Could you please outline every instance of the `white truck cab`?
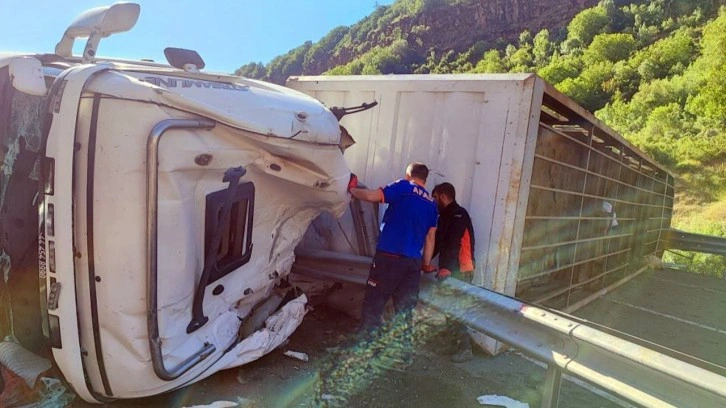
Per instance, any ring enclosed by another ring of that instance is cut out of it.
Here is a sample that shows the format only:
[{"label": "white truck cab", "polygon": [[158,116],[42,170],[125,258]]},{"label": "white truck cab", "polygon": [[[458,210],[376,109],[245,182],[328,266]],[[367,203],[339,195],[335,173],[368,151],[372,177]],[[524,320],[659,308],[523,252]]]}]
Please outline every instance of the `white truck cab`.
[{"label": "white truck cab", "polygon": [[[294,249],[312,220],[325,211],[339,217],[349,203],[346,188],[351,173],[343,158],[338,117],[315,99],[284,87],[237,77],[202,73],[204,63],[194,51],[174,49],[164,51],[171,65],[104,59],[95,54],[102,37],[131,29],[139,16],[138,4],[120,3],[87,11],[71,24],[53,54],[0,55],[0,137],[3,146],[0,196],[3,273],[19,286],[40,286],[40,314],[21,325],[39,321],[58,367],[81,398],[90,402],[149,396],[184,386],[222,370],[255,360],[281,344],[297,328],[305,313],[306,297],[285,281],[294,259]],[[88,38],[82,56],[70,53],[75,38]]]}]

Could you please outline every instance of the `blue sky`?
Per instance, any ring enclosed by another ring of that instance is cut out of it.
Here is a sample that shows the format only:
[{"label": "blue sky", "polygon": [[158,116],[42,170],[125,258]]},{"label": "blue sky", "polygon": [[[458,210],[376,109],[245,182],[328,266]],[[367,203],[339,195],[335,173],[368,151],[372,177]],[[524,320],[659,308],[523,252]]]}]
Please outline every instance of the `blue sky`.
[{"label": "blue sky", "polygon": [[[275,56],[284,53],[308,40],[317,41],[331,29],[340,25],[351,25],[372,12],[376,4],[392,4],[392,0],[151,0],[136,0],[141,6],[141,14],[135,27],[129,32],[116,34],[101,41],[98,55],[133,59],[148,58],[164,62],[163,49],[168,46],[195,49],[206,62],[208,71],[231,72],[247,62],[258,61],[266,63]],[[0,29],[0,51],[52,52],[68,24],[85,9],[114,3],[116,0],[0,0],[0,16],[4,17]],[[78,54],[83,49],[75,46]]]}]

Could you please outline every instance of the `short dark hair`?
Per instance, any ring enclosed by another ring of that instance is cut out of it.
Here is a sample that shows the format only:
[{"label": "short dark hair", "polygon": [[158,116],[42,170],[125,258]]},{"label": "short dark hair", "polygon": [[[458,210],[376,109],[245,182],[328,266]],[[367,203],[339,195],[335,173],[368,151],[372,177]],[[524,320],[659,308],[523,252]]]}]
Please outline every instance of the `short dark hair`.
[{"label": "short dark hair", "polygon": [[437,194],[441,195],[445,195],[454,201],[456,198],[456,194],[454,186],[451,183],[445,182],[436,185],[432,191],[432,196]]},{"label": "short dark hair", "polygon": [[408,165],[407,174],[413,178],[419,179],[425,182],[427,179],[429,172],[428,167],[422,163],[418,162],[414,162]]}]

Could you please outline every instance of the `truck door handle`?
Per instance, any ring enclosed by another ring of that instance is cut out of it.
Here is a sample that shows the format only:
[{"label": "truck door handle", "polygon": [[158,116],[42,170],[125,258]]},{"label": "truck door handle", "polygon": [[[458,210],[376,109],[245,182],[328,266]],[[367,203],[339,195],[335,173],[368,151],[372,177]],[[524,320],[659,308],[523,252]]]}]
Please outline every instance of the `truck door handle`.
[{"label": "truck door handle", "polygon": [[216,346],[209,343],[204,343],[201,349],[176,366],[170,369],[165,368],[158,324],[158,261],[157,257],[158,241],[158,151],[161,138],[170,129],[203,129],[208,130],[214,128],[216,122],[205,119],[168,119],[160,122],[151,130],[147,140],[147,222],[146,230],[147,234],[146,262],[147,274],[147,324],[151,357],[153,368],[157,376],[162,380],[171,381],[181,376],[216,351]]}]

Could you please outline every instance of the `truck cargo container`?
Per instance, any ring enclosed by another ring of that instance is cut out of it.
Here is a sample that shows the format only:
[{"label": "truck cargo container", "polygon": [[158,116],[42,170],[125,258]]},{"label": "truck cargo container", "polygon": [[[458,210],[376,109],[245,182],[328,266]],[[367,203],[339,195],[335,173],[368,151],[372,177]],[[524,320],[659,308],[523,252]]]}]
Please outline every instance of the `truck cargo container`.
[{"label": "truck cargo container", "polygon": [[[315,76],[291,77],[286,86],[307,93],[331,107],[373,100],[379,104],[367,112],[344,118],[341,123],[356,137],[356,144],[346,150],[345,157],[353,172],[370,187],[378,187],[400,177],[407,163],[420,160],[431,168],[427,188],[447,180],[457,188],[457,201],[471,212],[476,241],[476,267],[474,284],[563,310],[581,304],[593,293],[636,273],[648,255],[660,257],[663,250],[661,234],[671,226],[675,176],[583,108],[534,74],[465,74],[461,75]],[[356,232],[357,222],[348,214],[340,221],[327,218],[315,221],[316,228],[302,244],[306,248],[365,254],[358,246],[346,243],[363,235]],[[376,232],[376,225],[363,225],[366,232]],[[375,217],[369,216],[362,221],[374,224]]]}]

